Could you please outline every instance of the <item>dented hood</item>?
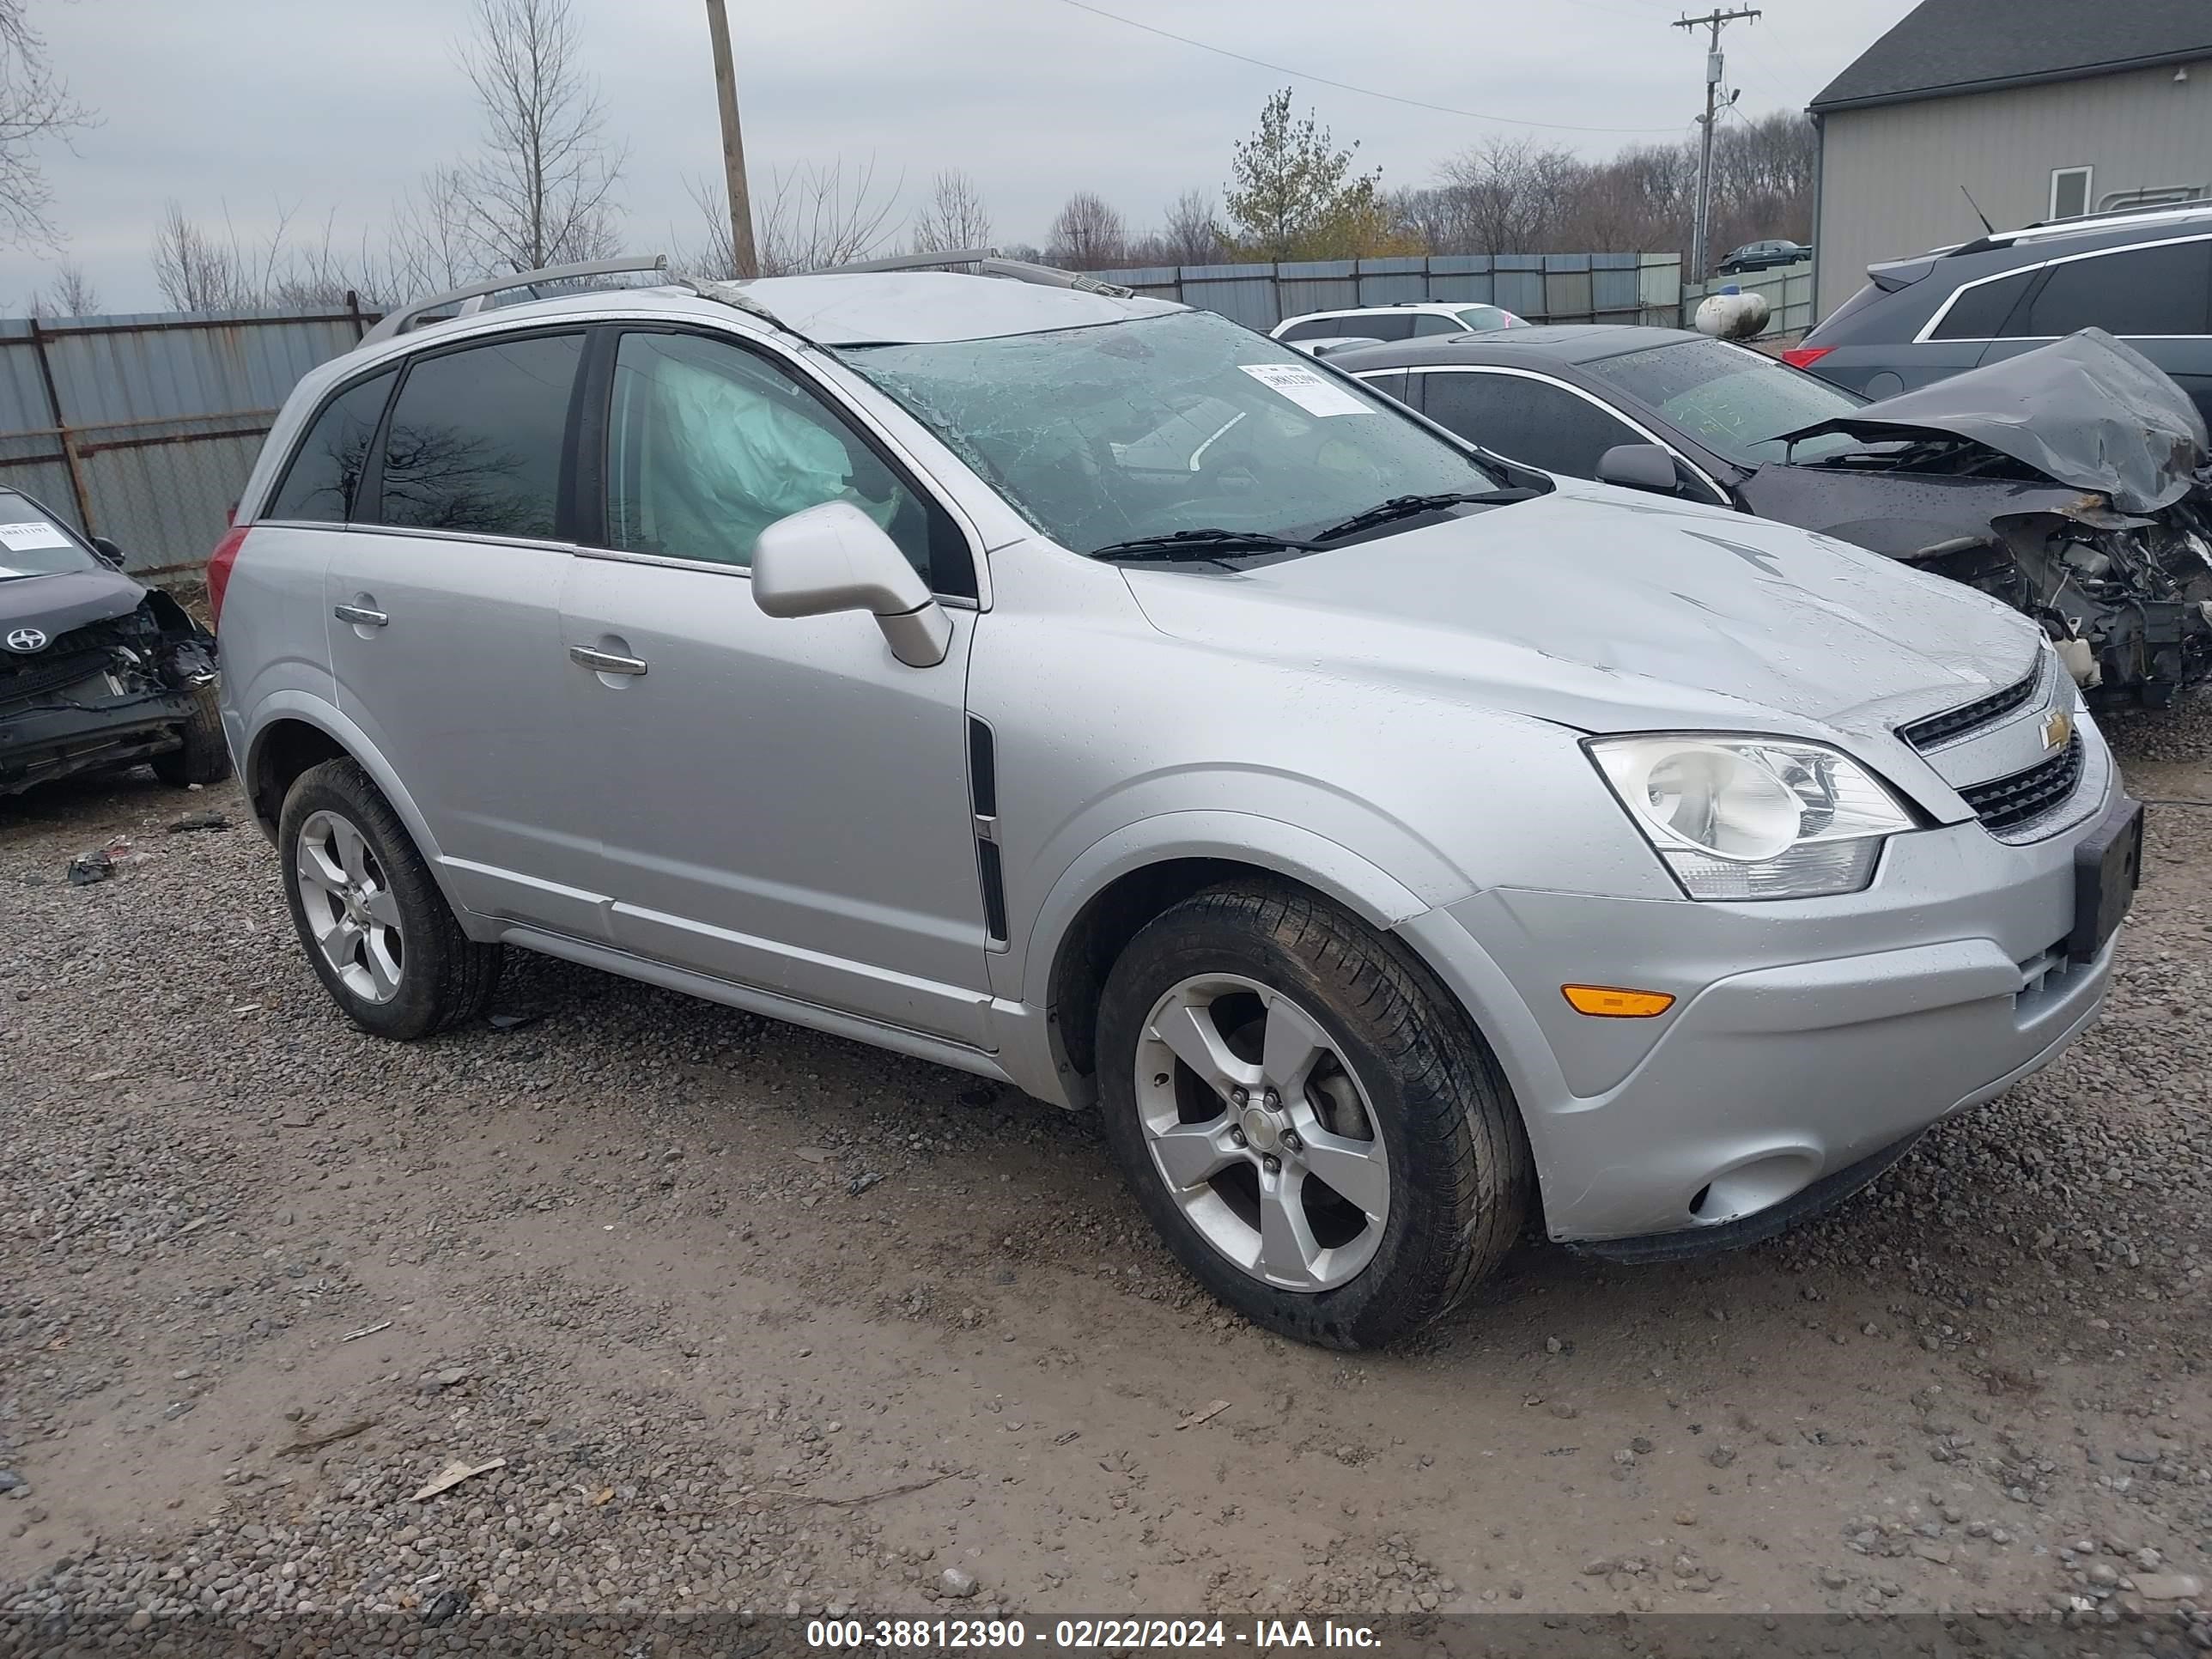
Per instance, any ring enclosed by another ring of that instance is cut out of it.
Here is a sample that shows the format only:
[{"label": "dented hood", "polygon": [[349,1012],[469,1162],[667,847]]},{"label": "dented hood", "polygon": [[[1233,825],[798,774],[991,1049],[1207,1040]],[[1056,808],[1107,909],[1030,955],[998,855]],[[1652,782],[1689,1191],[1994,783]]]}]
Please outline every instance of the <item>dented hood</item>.
[{"label": "dented hood", "polygon": [[1228,571],[1122,566],[1133,592],[1154,627],[1223,652],[1401,685],[1596,731],[1717,724],[1757,730],[1780,714],[1870,734],[2016,682],[2035,661],[2041,630],[1984,594],[1850,546],[1737,514],[1565,480],[1541,498],[1312,555]]},{"label": "dented hood", "polygon": [[1791,441],[1835,432],[1872,441],[1933,432],[1965,438],[2023,462],[2064,486],[2104,492],[2121,511],[2145,514],[2171,505],[2192,489],[2207,461],[2208,439],[2203,419],[2187,394],[2147,358],[2101,330],[2092,328],[2031,351],[1988,364],[1782,436]]}]

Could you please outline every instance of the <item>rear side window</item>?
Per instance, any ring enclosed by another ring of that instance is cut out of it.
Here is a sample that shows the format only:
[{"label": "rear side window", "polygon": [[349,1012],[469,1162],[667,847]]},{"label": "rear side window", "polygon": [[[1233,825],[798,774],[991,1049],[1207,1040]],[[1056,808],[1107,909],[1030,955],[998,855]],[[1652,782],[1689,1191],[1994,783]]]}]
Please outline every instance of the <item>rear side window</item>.
[{"label": "rear side window", "polygon": [[500,341],[416,360],[409,367],[392,414],[382,457],[381,522],[390,526],[542,539],[556,537],[563,443],[572,388],[583,351],[583,335],[577,333]]},{"label": "rear side window", "polygon": [[1358,377],[1374,389],[1410,406],[1418,407],[1414,390],[1425,377],[1416,377],[1404,372],[1364,374]]},{"label": "rear side window", "polygon": [[1413,332],[1416,337],[1457,334],[1468,331],[1464,325],[1455,317],[1430,313],[1419,313],[1414,318]]},{"label": "rear side window", "polygon": [[2207,331],[2208,307],[2212,306],[2212,240],[2173,243],[2075,260],[2051,267],[2028,310],[2026,324],[2008,331],[2031,337],[2061,337],[2093,325],[2118,336],[2200,336]]},{"label": "rear side window", "polygon": [[2039,272],[2025,271],[1960,290],[1930,337],[1937,339],[1989,339],[2003,337],[2007,320],[2019,306]]},{"label": "rear side window", "polygon": [[1337,319],[1337,333],[1390,342],[1406,339],[1413,335],[1416,319],[1414,314],[1401,311],[1373,311]]},{"label": "rear side window", "polygon": [[1321,318],[1298,323],[1285,330],[1279,337],[1285,343],[1336,337],[1358,331],[1349,325],[1356,319],[1339,318]]},{"label": "rear side window", "polygon": [[342,523],[352,519],[370,445],[398,372],[388,370],[343,390],[325,405],[294,456],[271,502],[267,517],[284,520]]},{"label": "rear side window", "polygon": [[1425,375],[1425,409],[1430,418],[1498,454],[1550,471],[1584,478],[1594,477],[1601,455],[1613,446],[1646,441],[1625,422],[1561,386],[1522,376],[1477,373],[1447,373]]}]

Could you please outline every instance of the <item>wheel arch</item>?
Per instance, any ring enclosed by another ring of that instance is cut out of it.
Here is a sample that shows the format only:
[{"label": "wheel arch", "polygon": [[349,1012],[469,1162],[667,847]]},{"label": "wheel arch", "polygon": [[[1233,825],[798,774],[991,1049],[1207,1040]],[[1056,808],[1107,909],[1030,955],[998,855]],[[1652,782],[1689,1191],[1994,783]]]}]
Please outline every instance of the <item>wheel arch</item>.
[{"label": "wheel arch", "polygon": [[1093,845],[1060,877],[1038,911],[1026,951],[1024,1001],[1044,1012],[1051,1069],[1068,1104],[1087,1104],[1092,1097],[1098,993],[1112,964],[1138,931],[1163,911],[1207,886],[1241,878],[1294,885],[1330,900],[1383,933],[1432,908],[1428,902],[1354,851],[1297,824],[1236,813],[1174,813],[1126,827]]},{"label": "wheel arch", "polygon": [[[265,834],[274,840],[285,796],[301,772],[325,760],[345,758],[361,766],[396,813],[450,904],[454,899],[447,884],[438,846],[413,798],[367,734],[336,708],[320,700],[296,693],[279,696],[259,711],[246,747],[241,781],[254,816]],[[455,903],[456,915],[466,914]]]}]

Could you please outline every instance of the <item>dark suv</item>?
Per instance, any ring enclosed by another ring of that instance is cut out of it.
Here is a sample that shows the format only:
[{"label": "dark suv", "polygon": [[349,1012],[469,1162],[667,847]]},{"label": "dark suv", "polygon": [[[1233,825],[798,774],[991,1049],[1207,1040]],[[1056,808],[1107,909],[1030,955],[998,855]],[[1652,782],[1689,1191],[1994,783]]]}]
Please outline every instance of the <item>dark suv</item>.
[{"label": "dark suv", "polygon": [[2053,222],[1991,234],[1956,247],[1869,267],[1869,283],[1784,356],[1790,362],[1869,398],[1883,398],[2094,325],[2125,340],[2181,385],[2201,409],[2212,415],[2212,202]]}]

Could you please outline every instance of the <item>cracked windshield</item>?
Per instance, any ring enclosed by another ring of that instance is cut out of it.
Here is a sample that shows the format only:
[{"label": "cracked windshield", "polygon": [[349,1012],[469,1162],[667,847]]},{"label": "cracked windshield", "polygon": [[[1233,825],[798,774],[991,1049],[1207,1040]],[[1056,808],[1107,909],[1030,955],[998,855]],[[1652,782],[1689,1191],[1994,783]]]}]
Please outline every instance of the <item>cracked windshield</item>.
[{"label": "cracked windshield", "polygon": [[1212,313],[1181,313],[1131,322],[994,339],[845,349],[839,356],[912,410],[1045,533],[1077,551],[1092,552],[1200,530],[1306,538],[1401,496],[1487,493],[1505,482],[1464,451],[1420,426],[1389,400],[1326,373],[1306,358]]}]

